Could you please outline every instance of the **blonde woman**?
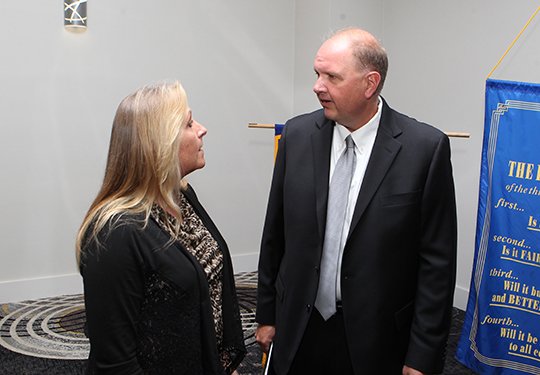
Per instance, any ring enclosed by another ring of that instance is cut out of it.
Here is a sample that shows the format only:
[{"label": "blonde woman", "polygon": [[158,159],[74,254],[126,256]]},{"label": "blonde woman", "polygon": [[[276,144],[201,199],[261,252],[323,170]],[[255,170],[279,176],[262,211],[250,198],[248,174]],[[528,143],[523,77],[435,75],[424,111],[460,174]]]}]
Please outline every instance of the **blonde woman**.
[{"label": "blonde woman", "polygon": [[182,84],[175,82],[147,86],[126,97],[119,105],[114,119],[104,180],[101,188],[84,219],[77,237],[76,250],[84,285],[88,337],[91,345],[88,368],[89,374],[232,374],[245,355],[245,350],[230,258],[227,245],[185,178],[190,173],[205,166],[203,139],[208,130],[194,120]]}]

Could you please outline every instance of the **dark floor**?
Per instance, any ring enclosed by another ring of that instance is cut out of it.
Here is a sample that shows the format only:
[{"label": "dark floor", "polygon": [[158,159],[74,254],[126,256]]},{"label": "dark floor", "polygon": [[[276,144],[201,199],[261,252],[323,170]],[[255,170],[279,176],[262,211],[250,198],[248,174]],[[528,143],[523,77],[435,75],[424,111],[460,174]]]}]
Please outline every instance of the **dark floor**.
[{"label": "dark floor", "polygon": [[[0,374],[5,375],[67,375],[84,374],[84,370],[86,361],[78,360],[57,360],[37,358],[23,355],[12,352],[0,346]],[[464,312],[458,309],[454,309],[453,323],[449,339],[448,348],[448,356],[446,361],[444,375],[459,375],[476,374],[466,368],[455,360],[454,355],[461,330],[463,322]],[[248,346],[248,354],[239,369],[240,375],[255,374],[260,374],[261,370],[260,362],[261,356],[260,350],[256,344],[253,343]]]},{"label": "dark floor", "polygon": [[476,373],[467,368],[457,361],[454,356],[456,351],[457,346],[461,333],[461,328],[463,324],[465,312],[454,307],[453,316],[451,329],[448,341],[447,353],[448,353],[446,360],[443,374],[448,375],[463,375],[476,374]]}]

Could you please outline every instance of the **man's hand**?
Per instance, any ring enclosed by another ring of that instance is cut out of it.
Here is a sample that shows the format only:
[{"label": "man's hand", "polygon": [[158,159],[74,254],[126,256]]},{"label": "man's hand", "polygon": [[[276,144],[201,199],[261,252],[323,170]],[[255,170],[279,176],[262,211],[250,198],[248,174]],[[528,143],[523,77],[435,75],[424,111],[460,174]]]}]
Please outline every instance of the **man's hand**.
[{"label": "man's hand", "polygon": [[256,340],[259,344],[264,352],[267,353],[269,349],[270,344],[272,341],[275,334],[275,326],[269,325],[258,325],[255,336]]},{"label": "man's hand", "polygon": [[405,365],[403,368],[402,373],[402,375],[428,375],[424,373],[409,367]]}]

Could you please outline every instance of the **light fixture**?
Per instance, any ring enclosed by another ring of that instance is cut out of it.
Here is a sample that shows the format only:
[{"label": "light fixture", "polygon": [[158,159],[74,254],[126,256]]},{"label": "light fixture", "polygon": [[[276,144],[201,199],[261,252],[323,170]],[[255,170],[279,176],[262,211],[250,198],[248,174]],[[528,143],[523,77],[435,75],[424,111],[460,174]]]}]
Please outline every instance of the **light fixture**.
[{"label": "light fixture", "polygon": [[67,30],[77,32],[82,32],[86,30],[87,26],[87,0],[64,0],[64,26]]}]

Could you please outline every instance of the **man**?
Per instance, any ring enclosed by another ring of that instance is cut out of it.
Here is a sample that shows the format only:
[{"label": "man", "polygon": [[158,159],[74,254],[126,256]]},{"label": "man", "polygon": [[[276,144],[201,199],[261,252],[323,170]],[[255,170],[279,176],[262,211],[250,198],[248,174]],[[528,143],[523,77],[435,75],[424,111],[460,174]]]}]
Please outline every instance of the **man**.
[{"label": "man", "polygon": [[[388,65],[386,52],[372,35],[360,29],[347,29],[339,32],[322,44],[315,58],[314,67],[317,78],[313,89],[324,109],[290,119],[287,123],[280,142],[270,194],[259,260],[259,282],[256,320],[259,324],[256,337],[264,351],[273,342],[271,371],[276,374],[434,374],[442,371],[451,316],[455,278],[456,238],[456,219],[455,198],[448,137],[438,130],[392,110],[380,96]],[[346,193],[336,193],[341,186],[347,186]]]}]

